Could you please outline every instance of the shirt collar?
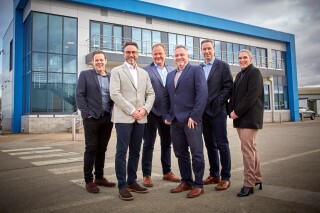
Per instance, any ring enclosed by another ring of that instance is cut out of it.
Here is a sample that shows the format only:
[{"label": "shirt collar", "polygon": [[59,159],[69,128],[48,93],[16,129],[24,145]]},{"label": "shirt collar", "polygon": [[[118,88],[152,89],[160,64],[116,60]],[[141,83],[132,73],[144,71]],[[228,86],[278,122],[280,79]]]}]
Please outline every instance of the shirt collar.
[{"label": "shirt collar", "polygon": [[[135,68],[130,64],[125,61],[126,62],[124,62],[128,69],[130,70],[134,70]],[[137,66],[136,65],[136,67],[137,67]]]},{"label": "shirt collar", "polygon": [[207,64],[204,62],[203,63],[204,66],[207,65],[211,64],[212,66],[215,60],[215,57],[213,57],[211,61]]}]

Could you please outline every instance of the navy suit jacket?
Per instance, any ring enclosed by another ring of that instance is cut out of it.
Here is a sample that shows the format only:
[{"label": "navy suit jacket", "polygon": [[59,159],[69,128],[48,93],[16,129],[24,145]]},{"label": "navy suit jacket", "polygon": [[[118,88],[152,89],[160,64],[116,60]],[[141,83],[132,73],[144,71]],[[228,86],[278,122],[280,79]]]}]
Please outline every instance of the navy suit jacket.
[{"label": "navy suit jacket", "polygon": [[[155,100],[151,111],[155,114],[155,115],[160,116],[162,115],[162,111],[161,106],[162,104],[165,87],[164,83],[163,83],[160,75],[158,71],[157,70],[156,66],[152,61],[152,63],[148,65],[143,68],[144,69],[148,72],[155,94]],[[173,69],[171,66],[165,66],[169,74]]]},{"label": "navy suit jacket", "polygon": [[[81,115],[84,120],[90,116],[91,116],[96,119],[98,119],[101,115],[103,110],[102,107],[102,96],[99,82],[95,69],[91,69],[89,70],[81,71],[80,74],[77,84],[76,91],[76,101],[78,109],[81,111]],[[110,82],[110,73],[107,73],[107,77]],[[113,103],[110,98],[110,108],[112,107]]]},{"label": "navy suit jacket", "polygon": [[[215,59],[207,79],[208,93],[208,99],[205,110],[206,114],[210,116],[214,116],[218,114],[222,109],[226,109],[226,105],[229,98],[231,97],[233,85],[233,78],[228,64],[218,59]],[[199,65],[203,68],[204,64],[205,63],[203,63]]]},{"label": "navy suit jacket", "polygon": [[188,63],[182,72],[175,88],[174,81],[174,77],[177,70],[170,72],[167,77],[166,84],[166,89],[164,93],[164,98],[162,107],[163,109],[163,118],[170,122],[176,118],[179,122],[183,123],[187,122],[190,117],[197,123],[201,121],[203,112],[207,101],[208,93],[205,76],[203,70],[198,66],[191,65]]}]

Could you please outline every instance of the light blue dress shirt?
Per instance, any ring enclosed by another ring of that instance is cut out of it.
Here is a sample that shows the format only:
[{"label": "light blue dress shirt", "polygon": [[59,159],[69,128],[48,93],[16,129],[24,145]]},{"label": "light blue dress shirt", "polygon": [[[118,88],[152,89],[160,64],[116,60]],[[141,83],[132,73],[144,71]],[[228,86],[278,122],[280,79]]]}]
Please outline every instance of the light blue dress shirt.
[{"label": "light blue dress shirt", "polygon": [[164,86],[166,83],[167,74],[168,72],[166,67],[165,65],[162,69],[160,66],[156,65],[156,68],[161,77],[163,84]]},{"label": "light blue dress shirt", "polygon": [[204,61],[203,66],[204,67],[202,67],[204,71],[206,80],[207,80],[211,69],[215,59],[214,57],[207,65]]}]

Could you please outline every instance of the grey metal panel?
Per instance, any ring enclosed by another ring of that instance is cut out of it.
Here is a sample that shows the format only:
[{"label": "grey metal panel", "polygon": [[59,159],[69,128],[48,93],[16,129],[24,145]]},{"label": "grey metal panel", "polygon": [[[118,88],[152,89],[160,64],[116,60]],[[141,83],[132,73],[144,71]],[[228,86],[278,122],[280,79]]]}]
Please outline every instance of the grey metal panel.
[{"label": "grey metal panel", "polygon": [[123,41],[124,43],[128,41],[131,41],[132,39],[132,27],[127,26],[123,26],[123,39],[124,39]]},{"label": "grey metal panel", "polygon": [[165,45],[166,49],[166,55],[169,55],[169,48],[168,43],[169,45],[168,38],[168,33],[166,32],[160,32],[161,39],[161,43]]}]

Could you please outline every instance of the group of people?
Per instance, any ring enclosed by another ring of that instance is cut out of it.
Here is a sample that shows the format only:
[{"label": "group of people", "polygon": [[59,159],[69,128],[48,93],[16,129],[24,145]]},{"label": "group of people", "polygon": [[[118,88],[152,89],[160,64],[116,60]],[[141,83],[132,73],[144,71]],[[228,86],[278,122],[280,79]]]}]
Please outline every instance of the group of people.
[{"label": "group of people", "polygon": [[[177,45],[174,52],[175,69],[165,64],[166,54],[166,48],[162,43],[156,44],[152,47],[152,63],[143,68],[137,66],[138,52],[138,45],[134,42],[126,42],[123,49],[124,63],[114,68],[110,72],[106,72],[107,57],[103,51],[95,51],[92,55],[92,64],[94,68],[80,72],[79,78],[76,90],[76,101],[83,119],[85,138],[84,169],[84,177],[86,184],[86,190],[91,193],[97,193],[101,190],[97,186],[112,187],[117,185],[104,177],[104,169],[105,155],[113,126],[115,125],[117,140],[115,160],[115,171],[118,182],[119,198],[123,200],[134,200],[131,192],[142,193],[148,193],[148,187],[153,187],[152,170],[153,151],[158,131],[161,148],[162,179],[180,183],[177,187],[170,190],[171,194],[189,191],[187,197],[191,198],[198,197],[204,193],[203,185],[216,183],[215,190],[227,190],[230,186],[231,168],[231,160],[227,130],[227,115],[232,119],[240,139],[244,166],[244,184],[237,196],[241,197],[253,194],[253,188],[258,184],[262,190],[262,179],[259,159],[256,148],[256,138],[258,129],[262,128],[263,120],[264,98],[263,81],[260,71],[252,65],[253,56],[249,50],[242,50],[237,54],[241,70],[234,81],[228,64],[216,58],[214,45],[211,40],[206,39],[201,42],[201,51],[205,61],[198,66],[190,65],[188,51],[185,46]],[[181,180],[171,171],[171,143],[178,162]],[[209,176],[203,181],[205,165],[204,156],[203,137],[209,161]],[[141,161],[143,178],[142,185],[137,182],[137,172],[142,142],[143,144]]]}]

